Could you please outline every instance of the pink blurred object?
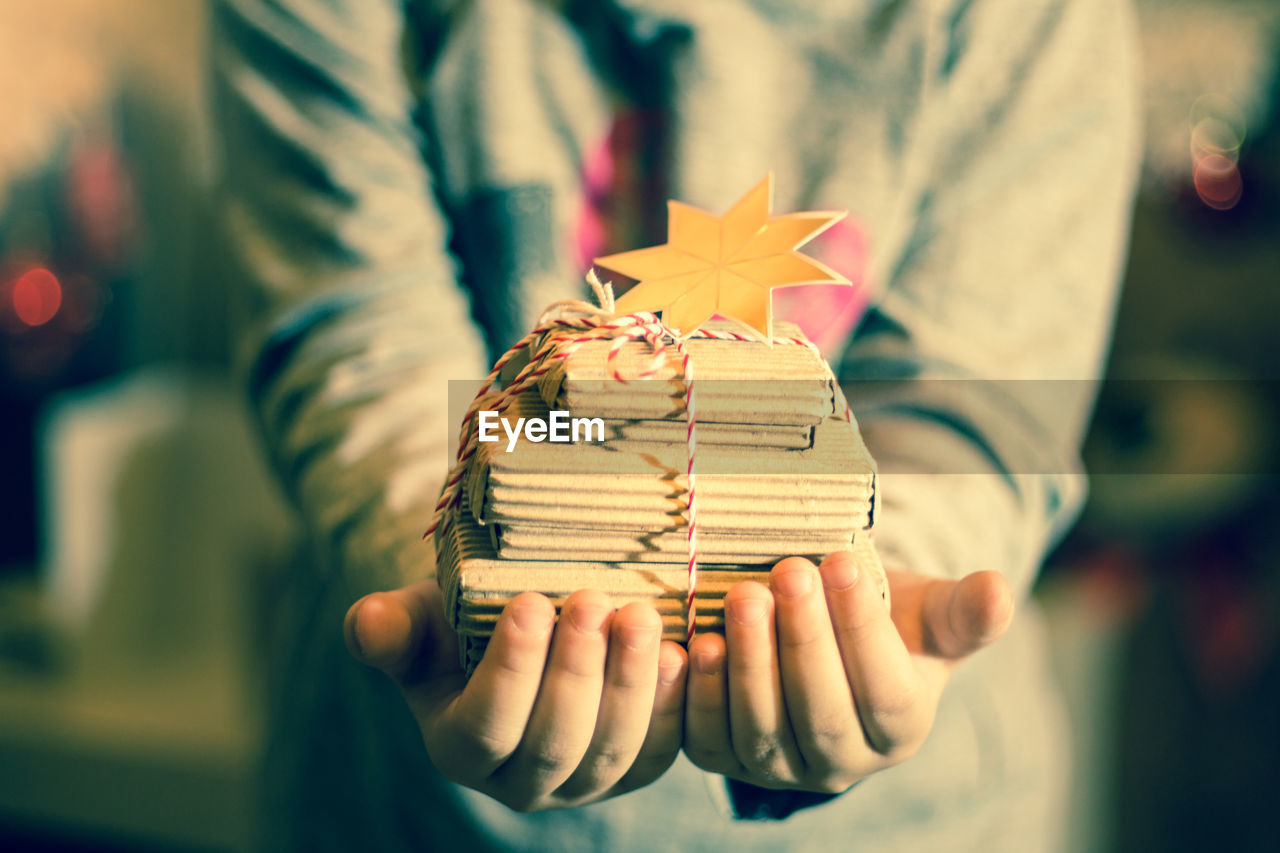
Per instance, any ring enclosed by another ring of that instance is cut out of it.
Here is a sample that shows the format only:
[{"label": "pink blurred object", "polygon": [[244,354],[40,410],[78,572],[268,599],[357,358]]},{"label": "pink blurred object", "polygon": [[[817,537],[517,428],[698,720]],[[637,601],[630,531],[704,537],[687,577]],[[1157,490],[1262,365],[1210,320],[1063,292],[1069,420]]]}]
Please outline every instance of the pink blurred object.
[{"label": "pink blurred object", "polygon": [[846,218],[825,231],[806,247],[805,251],[848,278],[853,287],[803,286],[776,289],[773,293],[775,318],[797,323],[828,359],[835,358],[868,307],[869,296],[865,280],[868,241],[864,229],[858,221]]},{"label": "pink blurred object", "polygon": [[110,268],[118,267],[125,260],[137,230],[136,201],[131,177],[117,145],[110,139],[85,140],[74,149],[68,165],[66,189],[68,206],[91,262]]}]

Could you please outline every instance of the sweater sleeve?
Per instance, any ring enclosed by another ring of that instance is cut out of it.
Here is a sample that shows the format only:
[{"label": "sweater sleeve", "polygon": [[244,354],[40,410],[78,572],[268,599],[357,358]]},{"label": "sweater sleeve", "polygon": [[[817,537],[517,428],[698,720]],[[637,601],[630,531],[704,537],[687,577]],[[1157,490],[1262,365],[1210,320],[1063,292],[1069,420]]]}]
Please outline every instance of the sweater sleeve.
[{"label": "sweater sleeve", "polygon": [[845,352],[840,371],[869,446],[880,464],[882,497],[876,539],[887,564],[953,578],[981,569],[998,569],[1025,595],[1049,545],[1073,518],[1085,491],[1077,455],[1107,346],[1138,164],[1136,84],[1128,5],[1107,0],[982,0],[954,5],[928,41],[922,111],[913,147],[914,216],[877,301]]},{"label": "sweater sleeve", "polygon": [[[846,349],[838,373],[880,471],[876,541],[886,566],[956,578],[980,569],[999,569],[1024,597],[1049,546],[1077,512],[1086,488],[1077,456],[1109,334],[1138,164],[1136,87],[1128,5],[1107,0],[975,0],[937,17],[925,41],[925,83],[917,134],[908,141],[913,215],[880,295]],[[728,780],[733,815],[741,819],[777,820],[843,796],[767,790]]]},{"label": "sweater sleeve", "polygon": [[354,594],[431,575],[433,555],[420,542],[448,462],[448,379],[484,376],[484,348],[447,247],[447,224],[435,200],[416,122],[407,69],[404,9],[394,0],[311,2],[304,0],[219,0],[213,4],[213,81],[223,178],[220,227],[242,322],[240,360],[275,463],[309,528]]}]

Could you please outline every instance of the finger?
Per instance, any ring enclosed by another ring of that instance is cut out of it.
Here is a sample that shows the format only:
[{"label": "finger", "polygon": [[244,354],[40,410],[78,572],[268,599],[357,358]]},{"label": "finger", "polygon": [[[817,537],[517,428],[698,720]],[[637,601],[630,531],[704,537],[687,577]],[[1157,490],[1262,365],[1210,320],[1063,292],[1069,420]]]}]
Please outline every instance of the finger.
[{"label": "finger", "polygon": [[603,689],[594,734],[585,755],[568,780],[555,793],[560,797],[571,801],[609,788],[624,775],[635,759],[645,739],[653,709],[657,682],[662,623],[658,613],[651,605],[633,602],[614,614],[611,623]]},{"label": "finger", "polygon": [[831,620],[849,684],[852,688],[859,717],[869,745],[878,752],[886,755],[914,749],[924,738],[932,724],[934,704],[911,659],[910,654],[891,618],[875,585],[862,577],[853,552],[836,552],[823,559],[820,570]]},{"label": "finger", "polygon": [[433,581],[427,580],[390,592],[373,593],[352,605],[343,621],[343,632],[349,650],[358,661],[387,673],[403,687],[451,676],[449,685],[462,689],[462,668],[458,659],[458,639],[444,617],[443,597]]},{"label": "finger", "polygon": [[[466,686],[442,711],[428,707],[420,718],[428,751],[435,763],[455,781],[474,786],[492,773],[515,752],[528,725],[543,676],[555,617],[554,607],[544,596],[525,592],[508,603],[498,621],[485,654]],[[406,692],[417,712],[415,696]]]},{"label": "finger", "polygon": [[759,583],[744,582],[731,589],[725,599],[725,615],[730,723],[730,734],[735,753],[752,778],[767,783],[784,784],[801,778],[803,765],[792,731],[783,695],[776,642],[773,595]]},{"label": "finger", "polygon": [[778,563],[771,573],[770,582],[774,595],[779,663],[787,711],[798,747],[810,775],[826,776],[848,768],[865,748],[862,730],[826,603],[818,570],[811,562],[802,558],[789,558]]},{"label": "finger", "polygon": [[526,731],[514,753],[493,775],[494,784],[509,790],[526,792],[532,799],[544,796],[562,785],[570,776],[585,754],[595,729],[601,702],[610,620],[613,610],[606,595],[585,589],[575,593],[566,601],[557,624],[547,665]]},{"label": "finger", "polygon": [[1010,587],[1002,575],[994,571],[982,571],[968,575],[957,582],[938,579],[930,582],[924,591],[922,610],[922,633],[926,650],[938,656],[957,661],[994,641],[1007,630],[1014,614],[1014,603]]},{"label": "finger", "polygon": [[746,771],[734,752],[730,732],[725,638],[713,632],[697,635],[690,646],[684,725],[684,750],[693,764],[709,772],[732,776],[744,776]]},{"label": "finger", "polygon": [[643,744],[630,768],[609,793],[614,796],[642,787],[657,779],[668,769],[678,755],[681,747],[685,713],[685,694],[688,663],[685,650],[674,642],[663,642],[659,651],[658,680],[651,715]]},{"label": "finger", "polygon": [[[424,651],[441,658],[448,649],[436,647],[424,649],[424,641],[431,640],[433,616],[444,617],[439,592],[433,581],[426,581],[393,591],[373,593],[354,603],[344,618],[344,634],[348,648],[354,657],[363,663],[381,670],[395,678],[401,677],[412,667]],[[456,644],[453,649],[456,661]]]}]

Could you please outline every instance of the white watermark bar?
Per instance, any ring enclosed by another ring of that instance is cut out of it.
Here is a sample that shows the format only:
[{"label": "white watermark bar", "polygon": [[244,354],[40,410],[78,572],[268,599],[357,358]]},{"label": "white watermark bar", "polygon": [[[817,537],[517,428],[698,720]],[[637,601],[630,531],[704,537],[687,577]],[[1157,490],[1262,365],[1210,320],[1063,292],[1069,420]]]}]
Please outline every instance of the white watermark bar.
[{"label": "white watermark bar", "polygon": [[[988,475],[1195,476],[1224,475],[1271,481],[1280,478],[1280,377],[1182,377],[1157,374],[1104,379],[990,379],[887,376],[840,384],[880,474]],[[561,390],[551,399],[540,398],[527,408],[483,413],[485,439],[517,453],[520,442],[574,442],[573,418],[591,421],[588,436],[579,424],[577,438],[584,451],[576,469],[582,476],[615,476],[635,453],[607,454],[588,452],[620,441],[642,454],[646,445],[684,447],[683,385],[676,379],[631,380],[607,408],[579,410]],[[802,380],[725,380],[699,378],[698,442],[703,448],[728,447],[742,452],[706,453],[699,460],[699,474],[759,477],[759,460],[779,449],[798,455],[812,450],[816,426],[786,420],[801,409],[786,401],[822,397],[820,385]],[[447,447],[449,464],[456,458],[458,429],[483,378],[449,379],[449,417],[441,421],[440,447]],[[518,411],[544,422],[531,427],[517,416]],[[603,392],[615,388],[611,381],[602,381]]]}]

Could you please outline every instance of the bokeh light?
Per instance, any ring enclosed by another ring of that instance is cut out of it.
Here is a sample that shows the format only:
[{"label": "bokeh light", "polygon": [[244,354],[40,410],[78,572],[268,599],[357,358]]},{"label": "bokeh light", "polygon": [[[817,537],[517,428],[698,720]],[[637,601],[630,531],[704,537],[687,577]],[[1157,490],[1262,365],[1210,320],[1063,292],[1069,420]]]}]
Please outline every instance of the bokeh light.
[{"label": "bokeh light", "polygon": [[48,323],[57,313],[62,303],[62,287],[57,277],[46,267],[35,267],[20,275],[13,283],[10,293],[13,311],[21,322],[30,327],[37,327]]},{"label": "bokeh light", "polygon": [[1243,112],[1233,100],[1220,94],[1206,94],[1196,99],[1189,112],[1190,138],[1190,150],[1193,184],[1197,195],[1206,206],[1219,211],[1229,210],[1238,204],[1243,194],[1243,181],[1239,167],[1239,153],[1247,135],[1247,123]]},{"label": "bokeh light", "polygon": [[1220,155],[1229,157],[1234,160],[1238,159],[1238,152],[1244,140],[1238,133],[1236,128],[1226,121],[1215,117],[1204,117],[1193,126],[1191,134],[1191,142],[1193,162],[1211,155]]},{"label": "bokeh light", "polygon": [[1189,112],[1189,122],[1192,128],[1207,118],[1225,124],[1239,142],[1243,142],[1248,132],[1248,125],[1244,112],[1236,102],[1227,96],[1215,93],[1200,95],[1193,103]]},{"label": "bokeh light", "polygon": [[1239,202],[1243,189],[1242,178],[1237,164],[1231,157],[1215,154],[1203,157],[1196,165],[1193,176],[1194,185],[1198,196],[1204,204],[1216,210],[1229,210]]}]

